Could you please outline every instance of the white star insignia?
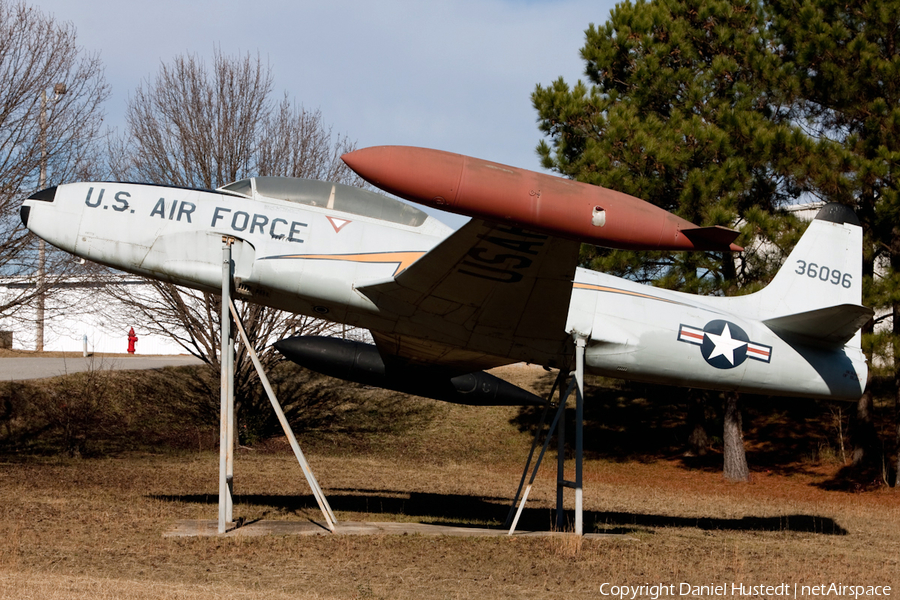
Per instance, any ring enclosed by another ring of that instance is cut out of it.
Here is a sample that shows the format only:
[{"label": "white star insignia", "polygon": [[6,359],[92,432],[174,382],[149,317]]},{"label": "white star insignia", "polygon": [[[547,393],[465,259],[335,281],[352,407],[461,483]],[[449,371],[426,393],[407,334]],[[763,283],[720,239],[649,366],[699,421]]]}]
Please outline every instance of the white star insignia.
[{"label": "white star insignia", "polygon": [[732,338],[729,326],[726,323],[721,334],[718,335],[707,332],[704,334],[714,343],[714,348],[707,359],[712,359],[718,356],[723,356],[733,365],[735,364],[734,355],[734,351],[742,346],[747,345],[747,342]]}]

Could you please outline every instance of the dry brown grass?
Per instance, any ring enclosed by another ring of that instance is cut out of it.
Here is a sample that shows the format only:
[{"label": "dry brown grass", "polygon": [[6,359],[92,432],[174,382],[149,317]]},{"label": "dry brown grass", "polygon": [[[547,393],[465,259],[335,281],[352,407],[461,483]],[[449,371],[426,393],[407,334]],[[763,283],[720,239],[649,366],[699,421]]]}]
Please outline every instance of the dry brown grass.
[{"label": "dry brown grass", "polygon": [[[712,469],[689,469],[677,458],[635,461],[592,458],[585,466],[586,524],[591,531],[628,533],[630,538],[466,538],[407,536],[341,537],[163,538],[179,519],[216,519],[217,455],[206,450],[172,455],[128,454],[106,459],[8,458],[0,467],[0,598],[197,598],[600,598],[600,584],[694,583],[841,583],[900,586],[900,494],[886,490],[856,494],[822,489],[837,464],[809,464],[789,472],[756,472],[751,484],[730,484]],[[437,403],[432,421],[416,430],[342,444],[338,435],[316,437],[310,445],[300,439],[339,520],[404,520],[496,526],[504,519],[531,439],[513,424],[516,409],[456,407]],[[276,443],[253,450],[240,450],[236,460],[236,516],[248,519],[318,519],[316,506],[290,453]],[[525,512],[526,527],[550,528],[555,495],[553,457],[548,457]]]},{"label": "dry brown grass", "polygon": [[[900,495],[885,491],[862,495],[818,490],[811,478],[771,476],[746,486],[725,483],[715,473],[686,472],[675,463],[626,465],[591,461],[586,474],[585,504],[592,528],[626,531],[638,541],[611,539],[579,541],[569,537],[540,538],[302,537],[165,539],[161,536],[177,519],[216,518],[216,455],[207,452],[181,457],[138,456],[100,461],[54,461],[3,464],[0,499],[0,598],[254,598],[258,597],[345,598],[502,597],[596,598],[601,583],[695,582],[727,581],[803,583],[833,581],[891,584],[898,581],[897,545],[900,541]],[[443,521],[447,514],[477,520],[479,510],[487,521],[505,513],[504,499],[512,493],[518,464],[432,462],[426,457],[394,460],[361,456],[312,456],[313,465],[340,519]],[[244,452],[237,458],[237,515],[250,519],[316,519],[318,514],[290,455]],[[545,472],[530,502],[531,519],[549,523],[553,493],[550,472]],[[838,525],[840,535],[808,526],[813,518]]]}]

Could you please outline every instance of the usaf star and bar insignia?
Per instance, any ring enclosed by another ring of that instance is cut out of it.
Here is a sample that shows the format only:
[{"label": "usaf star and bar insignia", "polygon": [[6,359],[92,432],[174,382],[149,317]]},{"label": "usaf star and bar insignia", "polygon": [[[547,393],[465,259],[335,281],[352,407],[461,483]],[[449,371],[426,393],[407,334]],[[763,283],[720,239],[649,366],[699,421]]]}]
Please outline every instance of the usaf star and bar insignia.
[{"label": "usaf star and bar insignia", "polygon": [[730,369],[739,366],[747,359],[751,359],[767,363],[771,360],[772,347],[750,341],[749,337],[743,329],[733,323],[723,320],[712,320],[703,329],[683,324],[679,328],[678,341],[684,342],[700,346],[703,358],[712,366],[719,369]]}]

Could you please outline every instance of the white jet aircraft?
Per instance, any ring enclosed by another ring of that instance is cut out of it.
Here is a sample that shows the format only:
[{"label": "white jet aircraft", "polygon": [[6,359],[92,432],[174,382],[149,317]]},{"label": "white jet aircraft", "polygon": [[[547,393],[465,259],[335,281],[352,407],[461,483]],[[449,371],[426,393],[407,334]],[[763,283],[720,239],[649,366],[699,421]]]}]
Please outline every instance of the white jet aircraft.
[{"label": "white jet aircraft", "polygon": [[338,184],[295,179],[255,177],[211,191],[121,183],[72,183],[40,191],[24,201],[20,217],[30,230],[53,245],[78,256],[133,273],[215,293],[221,292],[223,238],[234,238],[233,269],[235,291],[248,301],[370,329],[377,347],[325,338],[289,338],[276,346],[292,360],[328,374],[451,401],[474,404],[535,404],[542,401],[479,371],[520,361],[568,370],[577,340],[584,340],[584,370],[612,377],[708,389],[853,400],[862,395],[868,369],[860,345],[860,329],[873,313],[861,304],[861,226],[851,210],[836,203],[823,207],[770,285],[760,292],[740,297],[703,297],[658,289],[577,267],[579,242],[475,217],[456,232],[415,207],[380,194]]}]

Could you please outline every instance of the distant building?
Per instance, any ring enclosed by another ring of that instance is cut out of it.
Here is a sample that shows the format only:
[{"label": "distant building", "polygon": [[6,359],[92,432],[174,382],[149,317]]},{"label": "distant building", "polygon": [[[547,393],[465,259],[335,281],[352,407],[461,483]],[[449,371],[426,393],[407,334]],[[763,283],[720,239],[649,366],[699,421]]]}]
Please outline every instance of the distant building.
[{"label": "distant building", "polygon": [[[130,323],[124,306],[111,306],[116,302],[102,291],[111,281],[120,286],[125,285],[146,293],[152,293],[152,284],[125,274],[101,279],[84,277],[70,278],[60,283],[46,301],[44,332],[44,351],[82,352],[87,342],[87,351],[93,353],[126,353],[128,345],[128,332],[133,326],[137,337],[136,354],[151,355],[168,355],[187,354],[186,350],[167,336],[151,335],[140,329],[136,320]],[[13,349],[34,350],[36,346],[36,309],[30,306],[22,306],[11,316],[0,319],[0,332],[11,332],[11,345]],[[23,287],[34,285],[33,278],[14,277],[0,278],[0,304]],[[114,319],[108,315],[126,315]],[[4,340],[7,335],[0,335],[0,343]]]}]

